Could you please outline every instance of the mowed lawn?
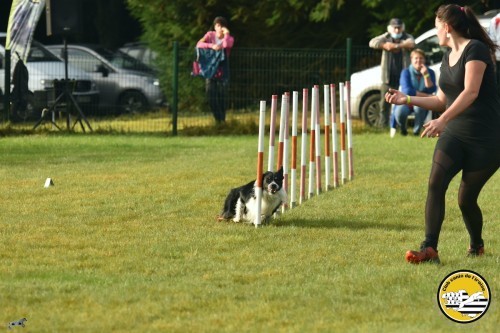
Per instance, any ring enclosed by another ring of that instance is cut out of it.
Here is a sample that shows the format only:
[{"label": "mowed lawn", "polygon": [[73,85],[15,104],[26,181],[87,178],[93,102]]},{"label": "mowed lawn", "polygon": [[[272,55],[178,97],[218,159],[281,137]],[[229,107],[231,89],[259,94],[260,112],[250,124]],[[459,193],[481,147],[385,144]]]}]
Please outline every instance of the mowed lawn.
[{"label": "mowed lawn", "polygon": [[[215,221],[229,188],[244,184],[254,178],[256,172],[257,138],[253,136],[208,137],[171,137],[128,135],[39,135],[0,138],[0,326],[25,317],[27,327],[14,329],[24,332],[443,332],[458,331],[497,332],[500,319],[500,173],[496,174],[485,187],[480,197],[484,218],[485,257],[475,259],[467,258],[468,237],[457,204],[458,176],[448,190],[446,215],[439,247],[442,265],[425,264],[414,267],[404,261],[405,250],[418,248],[424,234],[423,213],[434,140],[398,136],[392,140],[387,133],[354,134],[354,180],[316,196],[277,218],[268,226],[257,228],[249,225]],[[440,283],[449,273],[463,268],[477,272],[488,282],[492,294],[490,308],[482,318],[472,324],[458,324],[447,319],[438,308],[437,293]],[[54,186],[43,188],[47,177],[53,178]]]}]

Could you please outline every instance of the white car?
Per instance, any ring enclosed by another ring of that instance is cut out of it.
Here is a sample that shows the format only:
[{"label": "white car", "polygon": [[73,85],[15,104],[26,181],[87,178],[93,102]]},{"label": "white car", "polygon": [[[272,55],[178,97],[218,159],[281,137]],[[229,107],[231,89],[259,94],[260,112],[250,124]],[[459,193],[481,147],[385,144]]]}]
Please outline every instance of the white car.
[{"label": "white car", "polygon": [[[29,76],[28,88],[31,93],[28,99],[28,107],[24,110],[13,110],[12,120],[31,120],[41,116],[37,107],[44,107],[51,103],[58,96],[52,96],[55,92],[54,81],[65,79],[65,65],[63,61],[55,56],[41,44],[33,40],[26,63]],[[75,81],[74,89],[72,94],[80,107],[85,111],[91,111],[98,104],[99,96],[99,91],[96,84],[88,74],[79,69],[69,65],[68,68],[68,79]],[[0,31],[0,91],[2,95],[5,90],[5,58],[4,60],[5,51],[4,47],[6,38],[6,33]],[[44,92],[45,100],[39,101],[34,99],[37,92]],[[16,64],[12,63],[11,68],[11,76]],[[16,58],[13,54],[11,58]]]},{"label": "white car", "polygon": [[[361,118],[367,125],[374,126],[377,122],[380,115],[380,96],[381,74],[381,66],[377,66],[351,74],[351,113],[352,117]],[[415,39],[416,47],[421,49],[426,53],[426,64],[436,72],[436,82],[438,82],[440,73],[441,61],[446,48],[439,45],[435,27]],[[498,11],[491,11],[479,17],[480,24],[487,30],[491,19]]]}]

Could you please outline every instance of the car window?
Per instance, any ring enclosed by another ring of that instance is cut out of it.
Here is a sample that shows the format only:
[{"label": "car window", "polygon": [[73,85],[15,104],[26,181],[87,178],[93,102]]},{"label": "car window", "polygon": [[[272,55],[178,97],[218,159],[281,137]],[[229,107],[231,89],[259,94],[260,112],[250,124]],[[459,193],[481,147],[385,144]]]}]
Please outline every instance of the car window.
[{"label": "car window", "polygon": [[81,50],[75,49],[68,49],[68,62],[86,72],[95,72],[98,66],[102,65],[101,61],[93,56],[93,55],[87,52]]},{"label": "car window", "polygon": [[141,49],[135,49],[131,48],[127,50],[127,53],[131,56],[137,59],[140,59],[142,54]]},{"label": "car window", "polygon": [[146,72],[152,72],[152,69],[144,64],[138,60],[122,52],[118,51],[113,54],[113,55],[110,60],[110,61],[114,66],[125,69],[130,70],[134,70]]},{"label": "car window", "polygon": [[31,46],[30,51],[28,55],[27,62],[60,62],[62,61],[40,44],[33,42]]},{"label": "car window", "polygon": [[425,52],[426,58],[426,64],[431,65],[441,62],[444,54],[446,52],[446,48],[439,45],[438,37],[434,35],[424,40],[417,44],[417,48],[421,49]]},{"label": "car window", "polygon": [[154,70],[140,61],[121,51],[117,50],[118,51],[112,51],[108,49],[102,48],[96,48],[93,50],[97,52],[114,66],[118,68],[129,70],[141,71],[143,72],[152,73]]}]

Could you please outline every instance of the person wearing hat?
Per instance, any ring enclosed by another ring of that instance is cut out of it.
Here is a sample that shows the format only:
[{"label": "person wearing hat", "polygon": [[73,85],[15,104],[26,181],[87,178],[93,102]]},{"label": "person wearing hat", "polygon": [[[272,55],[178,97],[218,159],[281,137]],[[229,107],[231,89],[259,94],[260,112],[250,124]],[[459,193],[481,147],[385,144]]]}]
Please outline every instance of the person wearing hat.
[{"label": "person wearing hat", "polygon": [[379,127],[387,127],[389,122],[390,111],[391,105],[385,101],[385,94],[390,88],[399,89],[399,82],[401,71],[411,65],[410,56],[410,52],[415,46],[414,37],[405,31],[405,26],[402,20],[398,18],[392,18],[387,27],[387,32],[381,35],[375,37],[370,40],[369,47],[382,50],[381,65],[381,93]]}]

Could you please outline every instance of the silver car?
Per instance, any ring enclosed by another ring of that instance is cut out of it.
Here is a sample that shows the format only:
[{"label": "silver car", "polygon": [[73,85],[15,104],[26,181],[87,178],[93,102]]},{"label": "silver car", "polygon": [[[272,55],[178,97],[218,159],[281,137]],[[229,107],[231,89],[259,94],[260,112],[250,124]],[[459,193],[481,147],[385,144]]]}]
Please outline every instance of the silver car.
[{"label": "silver car", "polygon": [[[91,75],[91,76],[97,84],[100,92],[100,107],[107,109],[116,109],[117,106],[120,112],[129,113],[141,112],[156,107],[166,105],[166,98],[160,87],[159,80],[156,76],[154,70],[137,60],[120,51],[112,51],[97,45],[79,45],[71,44],[67,46],[69,64],[79,68]],[[49,45],[46,47],[59,57],[63,58],[64,45]]]},{"label": "silver car", "polygon": [[[40,116],[38,108],[46,106],[58,96],[51,96],[55,91],[54,83],[65,78],[65,66],[62,60],[54,55],[41,44],[36,41],[33,41],[27,58],[26,65],[29,75],[28,89],[31,91],[28,97],[28,106],[26,110],[13,110],[13,120],[29,120],[34,119]],[[72,93],[81,108],[87,113],[98,104],[99,94],[96,83],[91,78],[88,74],[81,70],[72,66],[68,66],[68,78],[74,81],[75,85]],[[6,33],[0,31],[0,92],[6,91],[4,84],[5,73],[4,62]],[[44,100],[39,100],[34,96],[45,96]],[[11,75],[14,70],[16,64],[12,64],[11,69]],[[12,59],[16,60],[14,55]]]}]

